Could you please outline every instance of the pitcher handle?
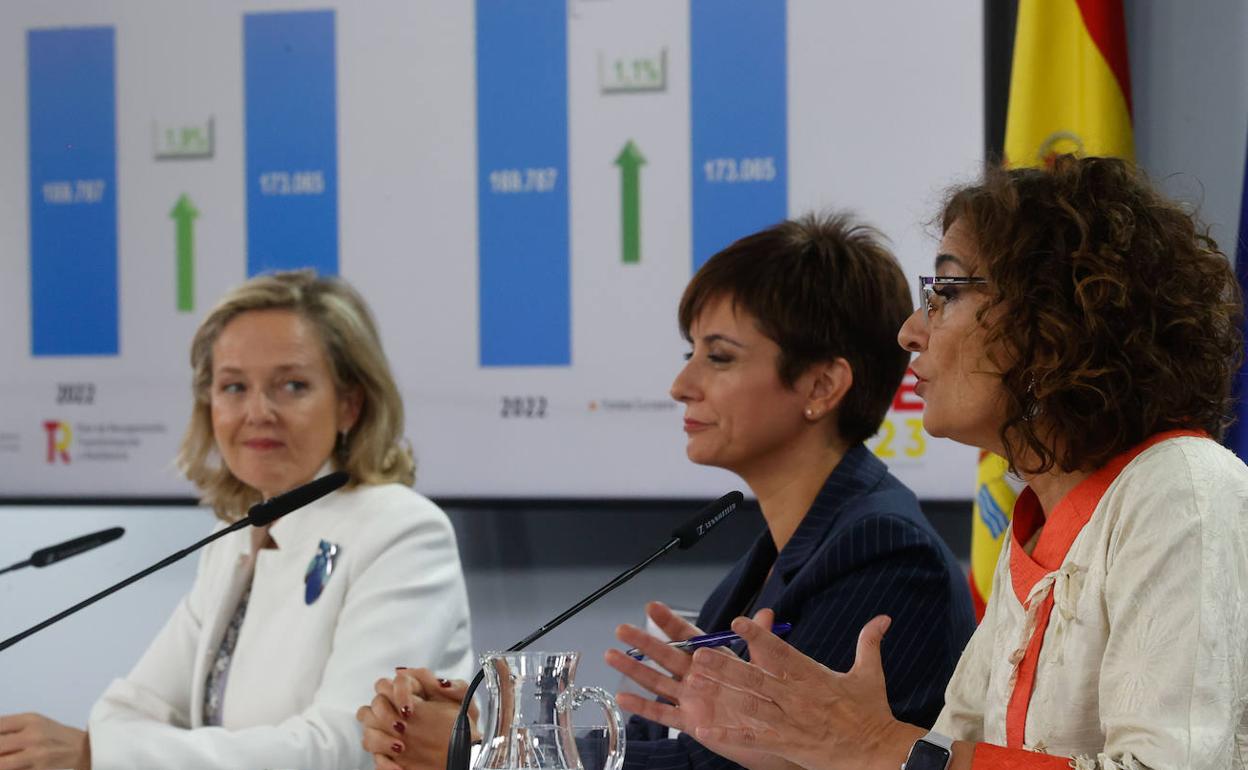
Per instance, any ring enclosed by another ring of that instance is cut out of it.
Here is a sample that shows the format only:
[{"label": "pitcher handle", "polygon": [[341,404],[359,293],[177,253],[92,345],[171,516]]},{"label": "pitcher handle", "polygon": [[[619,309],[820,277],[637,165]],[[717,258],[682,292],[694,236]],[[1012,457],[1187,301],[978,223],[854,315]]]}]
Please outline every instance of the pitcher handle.
[{"label": "pitcher handle", "polygon": [[577,687],[566,691],[559,697],[555,707],[561,711],[574,710],[588,700],[595,702],[602,708],[607,718],[608,747],[603,770],[621,770],[624,758],[625,728],[623,717],[611,694],[600,687]]}]

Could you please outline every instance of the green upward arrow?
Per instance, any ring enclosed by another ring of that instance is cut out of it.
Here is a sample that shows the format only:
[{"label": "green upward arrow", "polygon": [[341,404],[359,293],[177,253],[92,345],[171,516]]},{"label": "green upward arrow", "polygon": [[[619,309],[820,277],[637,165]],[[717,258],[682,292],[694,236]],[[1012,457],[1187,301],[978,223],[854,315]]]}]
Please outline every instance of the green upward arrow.
[{"label": "green upward arrow", "polygon": [[613,163],[621,168],[621,208],[622,262],[626,264],[635,264],[640,262],[640,188],[639,177],[640,167],[647,162],[630,138]]},{"label": "green upward arrow", "polygon": [[194,260],[193,221],[199,214],[186,194],[182,194],[170,212],[170,217],[176,222],[176,286],[177,308],[178,312],[192,312],[194,303],[193,283],[194,279]]}]

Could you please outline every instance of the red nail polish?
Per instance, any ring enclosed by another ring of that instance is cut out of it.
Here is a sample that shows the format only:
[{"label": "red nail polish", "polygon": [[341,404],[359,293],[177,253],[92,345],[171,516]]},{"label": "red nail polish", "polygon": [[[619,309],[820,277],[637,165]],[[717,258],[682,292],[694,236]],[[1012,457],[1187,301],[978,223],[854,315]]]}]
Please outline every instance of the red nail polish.
[{"label": "red nail polish", "polygon": [[400,754],[403,752],[403,748],[402,744],[396,742],[391,745],[392,751],[396,754]]},{"label": "red nail polish", "polygon": [[444,688],[448,688],[451,687],[452,683],[450,680],[439,678],[437,681],[440,686]]},{"label": "red nail polish", "polygon": [[401,708],[400,712],[404,719],[410,718],[412,711],[410,706],[405,705]]},{"label": "red nail polish", "polygon": [[396,732],[403,733],[405,732],[406,726],[403,722],[397,721],[392,725]]},{"label": "red nail polish", "polygon": [[395,669],[397,671],[403,671],[407,669],[407,667],[403,666],[396,666]]}]

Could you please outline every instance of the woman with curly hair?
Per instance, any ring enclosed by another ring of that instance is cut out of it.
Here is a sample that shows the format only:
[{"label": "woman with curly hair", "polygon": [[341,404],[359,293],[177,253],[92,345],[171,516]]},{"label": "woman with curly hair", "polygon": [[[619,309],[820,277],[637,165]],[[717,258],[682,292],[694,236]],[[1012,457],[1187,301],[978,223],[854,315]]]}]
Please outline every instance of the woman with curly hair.
[{"label": "woman with curly hair", "polygon": [[1227,258],[1181,207],[1159,195],[1131,165],[1114,159],[1064,157],[1044,170],[990,170],[981,182],[955,191],[946,204],[935,276],[921,278],[923,304],[899,332],[901,345],[912,352],[928,432],[999,452],[1029,484],[1018,500],[985,618],[965,650],[946,692],[946,704],[932,732],[898,721],[889,710],[879,651],[890,618],[876,616],[861,631],[855,665],[841,674],[808,659],[747,618],[732,624],[749,642],[751,663],[707,650],[696,653],[680,697],[683,722],[701,741],[753,768],[948,768],[1243,768],[1248,754],[1248,467],[1218,444],[1231,410],[1231,379],[1241,359],[1241,297]]}]

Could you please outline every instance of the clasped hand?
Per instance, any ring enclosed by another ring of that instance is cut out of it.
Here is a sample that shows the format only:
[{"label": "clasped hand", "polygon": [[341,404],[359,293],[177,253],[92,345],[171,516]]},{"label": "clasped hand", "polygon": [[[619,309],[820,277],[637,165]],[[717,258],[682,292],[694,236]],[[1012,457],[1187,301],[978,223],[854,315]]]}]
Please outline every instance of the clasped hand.
[{"label": "clasped hand", "polygon": [[[363,747],[374,756],[375,770],[443,770],[446,766],[449,740],[460,707],[467,691],[467,682],[445,680],[423,668],[398,668],[393,679],[379,679],[375,684],[375,696],[370,704],[357,709],[357,719],[363,726]],[[469,710],[470,723],[475,726],[478,714],[474,703]]]},{"label": "clasped hand", "polygon": [[25,713],[0,716],[0,770],[52,770],[57,769],[90,770],[90,750],[87,732],[60,723],[39,714]]}]

